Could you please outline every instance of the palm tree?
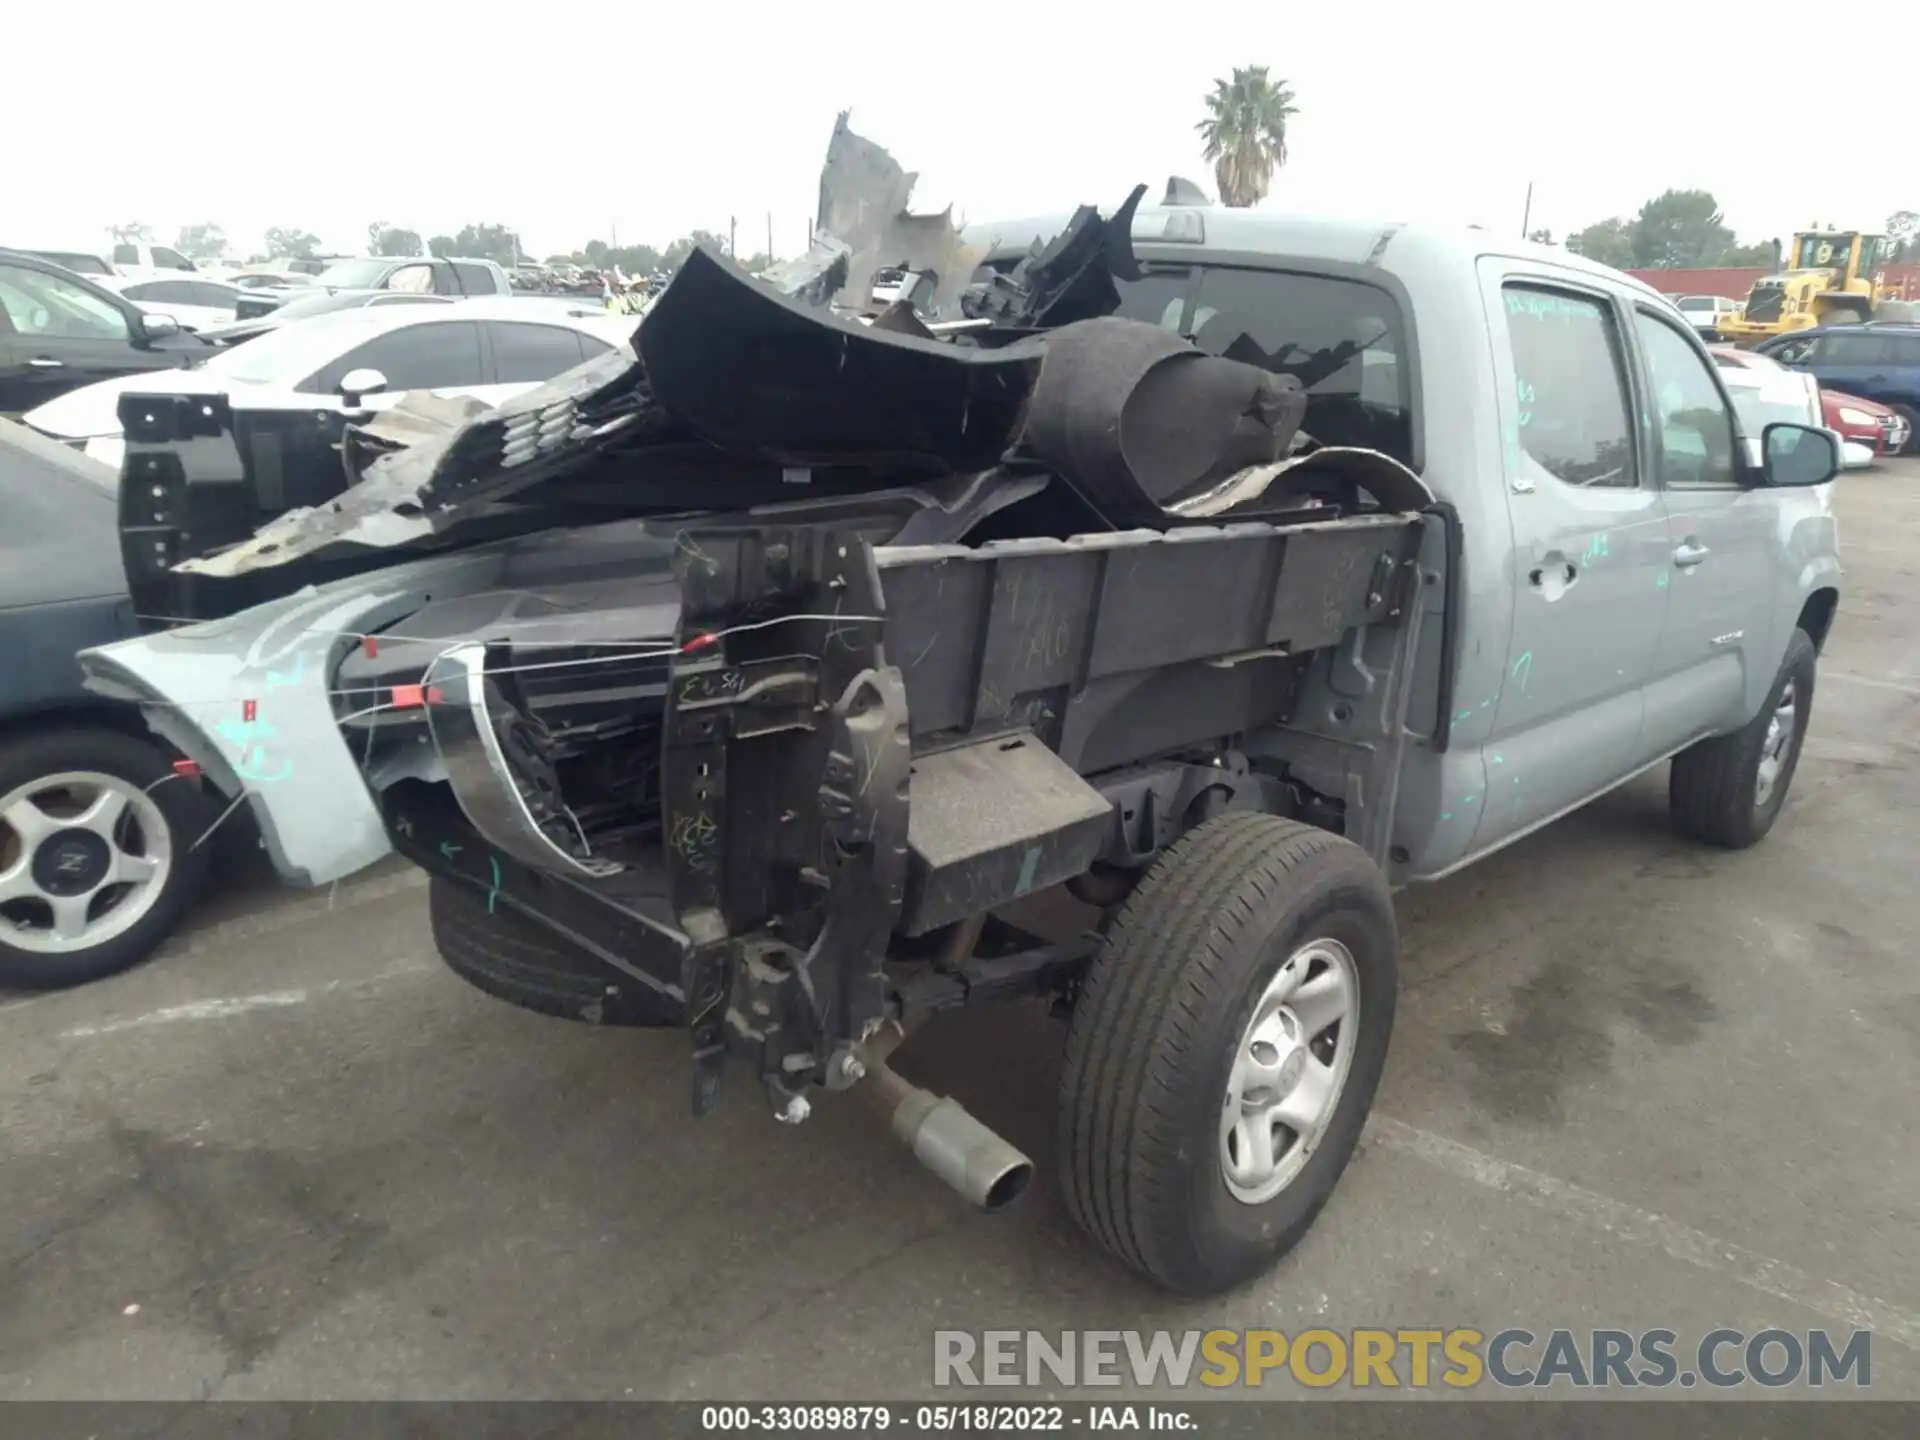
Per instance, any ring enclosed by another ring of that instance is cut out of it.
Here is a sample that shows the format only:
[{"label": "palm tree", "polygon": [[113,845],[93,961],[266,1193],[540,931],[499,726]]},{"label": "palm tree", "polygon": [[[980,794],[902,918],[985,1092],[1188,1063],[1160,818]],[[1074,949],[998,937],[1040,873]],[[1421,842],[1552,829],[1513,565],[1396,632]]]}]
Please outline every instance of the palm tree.
[{"label": "palm tree", "polygon": [[1267,196],[1272,175],[1287,159],[1286,130],[1288,117],[1297,113],[1293,93],[1284,80],[1271,80],[1266,66],[1235,67],[1231,80],[1215,80],[1213,92],[1206,97],[1207,118],[1195,126],[1205,141],[1204,158],[1213,162],[1222,203],[1231,207],[1248,207]]}]

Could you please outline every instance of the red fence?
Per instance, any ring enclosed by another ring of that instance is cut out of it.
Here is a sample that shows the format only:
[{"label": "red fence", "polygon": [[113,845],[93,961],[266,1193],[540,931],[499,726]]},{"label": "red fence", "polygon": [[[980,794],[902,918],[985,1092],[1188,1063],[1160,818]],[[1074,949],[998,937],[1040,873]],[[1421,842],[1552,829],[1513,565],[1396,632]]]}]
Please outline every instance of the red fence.
[{"label": "red fence", "polygon": [[[1738,268],[1666,269],[1638,269],[1627,272],[1665,294],[1710,294],[1744,301],[1754,282],[1770,272],[1766,267]],[[1886,267],[1887,280],[1908,298],[1920,299],[1920,265],[1904,264]]]}]

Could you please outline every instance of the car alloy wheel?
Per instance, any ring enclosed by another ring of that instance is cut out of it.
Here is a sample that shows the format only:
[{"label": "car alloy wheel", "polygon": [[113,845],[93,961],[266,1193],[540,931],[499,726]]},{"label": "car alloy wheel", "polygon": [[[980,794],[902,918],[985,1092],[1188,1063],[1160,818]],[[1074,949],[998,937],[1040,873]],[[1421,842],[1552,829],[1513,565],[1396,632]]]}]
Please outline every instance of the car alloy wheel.
[{"label": "car alloy wheel", "polygon": [[160,898],[175,862],[169,828],[153,797],[126,780],[96,772],[74,771],[47,775],[22,784],[0,798],[0,932],[15,949],[41,954],[70,954],[106,943],[137,925]]}]

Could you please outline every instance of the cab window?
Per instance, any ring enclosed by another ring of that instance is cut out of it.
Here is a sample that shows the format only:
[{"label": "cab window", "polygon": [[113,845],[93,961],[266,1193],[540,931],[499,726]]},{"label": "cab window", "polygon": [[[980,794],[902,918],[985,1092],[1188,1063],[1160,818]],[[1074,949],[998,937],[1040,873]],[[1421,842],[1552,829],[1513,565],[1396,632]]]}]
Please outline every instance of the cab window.
[{"label": "cab window", "polygon": [[1637,311],[1636,326],[1646,364],[1657,446],[1655,463],[1661,485],[1681,488],[1726,487],[1737,485],[1732,413],[1699,349],[1671,325],[1645,311]]},{"label": "cab window", "polygon": [[1414,457],[1405,329],[1397,302],[1388,292],[1370,284],[1323,275],[1220,267],[1203,269],[1186,331],[1198,349],[1297,378],[1308,399],[1303,431],[1322,445],[1373,447],[1411,465]]},{"label": "cab window", "polygon": [[1593,296],[1532,285],[1510,284],[1503,287],[1506,329],[1513,360],[1515,436],[1523,470],[1530,464],[1561,483],[1578,487],[1633,488],[1639,485],[1623,352],[1610,303]]}]

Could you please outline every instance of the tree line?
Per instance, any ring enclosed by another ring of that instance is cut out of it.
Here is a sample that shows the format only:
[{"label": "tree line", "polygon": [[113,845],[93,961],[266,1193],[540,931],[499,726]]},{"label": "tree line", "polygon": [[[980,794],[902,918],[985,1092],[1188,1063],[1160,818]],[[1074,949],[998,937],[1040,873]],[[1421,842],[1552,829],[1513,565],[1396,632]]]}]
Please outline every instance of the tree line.
[{"label": "tree line", "polygon": [[[436,234],[423,238],[418,231],[375,220],[366,226],[366,254],[387,257],[426,255],[493,259],[507,268],[534,258],[521,247],[516,231],[500,223],[471,223],[452,234]],[[569,252],[546,257],[546,264],[567,263],[637,276],[674,270],[697,245],[706,244],[727,251],[725,237],[699,229],[661,248],[643,244],[614,247],[596,238]],[[251,259],[312,259],[326,252],[320,236],[297,227],[269,227],[263,235],[263,251]],[[173,247],[197,263],[225,259],[230,247],[222,227],[209,221],[180,228]],[[153,243],[156,231],[144,223],[134,222],[109,227],[115,242]],[[756,274],[774,263],[770,255],[756,253],[738,257],[742,267]]]},{"label": "tree line", "polygon": [[[1566,238],[1568,250],[1619,269],[1657,269],[1778,266],[1782,261],[1781,242],[1775,239],[1740,245],[1710,190],[1669,190],[1645,202],[1634,217],[1611,217],[1588,226]],[[1903,209],[1888,217],[1883,228],[1890,241],[1885,259],[1890,263],[1920,263],[1920,214]],[[1551,240],[1547,232],[1537,232],[1529,238]]]}]

